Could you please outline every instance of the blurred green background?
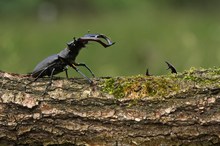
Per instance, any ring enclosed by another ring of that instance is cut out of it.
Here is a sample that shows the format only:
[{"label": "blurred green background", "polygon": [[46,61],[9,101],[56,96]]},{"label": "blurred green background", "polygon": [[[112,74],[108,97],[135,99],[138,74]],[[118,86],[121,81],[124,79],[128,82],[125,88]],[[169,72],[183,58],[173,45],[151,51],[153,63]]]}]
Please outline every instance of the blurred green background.
[{"label": "blurred green background", "polygon": [[[0,70],[24,74],[33,70],[37,63],[49,55],[57,53],[66,47],[66,43],[72,40],[73,37],[80,37],[89,31],[92,33],[104,33],[117,43],[110,48],[104,48],[100,45],[93,42],[89,44],[86,48],[82,50],[77,58],[77,62],[84,62],[92,69],[96,76],[124,76],[138,74],[145,74],[146,68],[149,68],[151,74],[158,75],[167,73],[165,61],[169,62],[175,66],[179,72],[192,67],[203,67],[207,68],[220,65],[220,18],[219,14],[220,10],[220,0],[156,0],[113,0],[109,1],[99,0],[67,0],[63,1],[59,0],[21,0],[17,1],[7,0],[0,0]],[[79,68],[87,75],[90,76],[89,72],[83,68]],[[80,76],[71,70],[72,76]],[[64,74],[58,75],[63,76]]]}]

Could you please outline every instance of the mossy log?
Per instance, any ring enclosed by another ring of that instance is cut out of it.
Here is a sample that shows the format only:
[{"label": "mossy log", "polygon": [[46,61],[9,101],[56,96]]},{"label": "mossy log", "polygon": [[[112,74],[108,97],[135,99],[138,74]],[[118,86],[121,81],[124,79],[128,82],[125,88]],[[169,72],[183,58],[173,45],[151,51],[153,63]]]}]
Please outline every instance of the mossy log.
[{"label": "mossy log", "polygon": [[123,145],[213,145],[220,145],[220,68],[214,68],[212,69],[192,69],[182,73],[159,76],[147,76],[141,75],[129,77],[119,77],[93,78],[94,85],[88,84],[86,80],[78,78],[67,79],[63,78],[55,78],[47,93],[43,95],[44,90],[49,81],[49,78],[43,78],[25,87],[33,78],[27,76],[3,72],[0,72],[0,144],[11,145],[93,145],[114,145],[118,146]]}]

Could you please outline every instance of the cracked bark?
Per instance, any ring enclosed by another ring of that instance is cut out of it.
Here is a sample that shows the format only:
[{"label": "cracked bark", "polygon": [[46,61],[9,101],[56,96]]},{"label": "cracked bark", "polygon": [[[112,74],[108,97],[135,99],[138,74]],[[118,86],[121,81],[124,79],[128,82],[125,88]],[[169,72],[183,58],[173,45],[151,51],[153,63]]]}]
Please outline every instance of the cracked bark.
[{"label": "cracked bark", "polygon": [[55,144],[92,145],[162,145],[186,145],[190,144],[195,145],[216,145],[220,144],[220,88],[197,88],[193,87],[183,92],[171,96],[172,97],[161,100],[150,100],[147,98],[141,98],[137,100],[126,98],[118,99],[113,96],[103,92],[100,88],[99,83],[107,79],[104,78],[100,79],[93,79],[96,84],[92,86],[82,79],[70,79],[56,78],[46,95],[42,96],[46,84],[48,83],[49,79],[43,78],[27,87],[26,92],[24,89],[25,85],[33,79],[23,75],[0,72],[0,143],[15,145],[51,145]]}]

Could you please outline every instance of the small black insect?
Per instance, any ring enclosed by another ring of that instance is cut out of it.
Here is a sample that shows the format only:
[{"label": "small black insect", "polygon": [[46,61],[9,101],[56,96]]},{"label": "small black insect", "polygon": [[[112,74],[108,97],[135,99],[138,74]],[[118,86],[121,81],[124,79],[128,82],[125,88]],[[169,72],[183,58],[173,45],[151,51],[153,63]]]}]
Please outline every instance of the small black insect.
[{"label": "small black insect", "polygon": [[[94,41],[99,43],[105,48],[113,45],[114,43],[106,36],[102,34],[87,34],[82,37],[78,38],[79,39],[74,38],[74,40],[68,43],[67,44],[67,48],[66,48],[59,53],[50,56],[45,59],[38,64],[37,65],[31,74],[31,76],[35,78],[33,82],[28,83],[30,84],[34,82],[38,79],[45,76],[49,76],[50,77],[50,81],[45,90],[45,93],[47,89],[52,83],[53,75],[55,75],[61,72],[65,71],[66,72],[66,76],[68,79],[67,66],[71,67],[75,70],[80,74],[87,79],[89,83],[93,82],[76,67],[77,66],[83,66],[89,70],[89,71],[92,75],[94,78],[94,75],[90,68],[85,64],[83,63],[76,63],[75,60],[80,50],[85,47],[86,43],[87,45],[89,41]],[[101,40],[104,40],[108,43],[105,43]]]},{"label": "small black insect", "polygon": [[167,70],[170,69],[171,71],[171,73],[176,73],[177,75],[177,72],[174,66],[168,62],[166,60],[165,62],[168,66]]}]

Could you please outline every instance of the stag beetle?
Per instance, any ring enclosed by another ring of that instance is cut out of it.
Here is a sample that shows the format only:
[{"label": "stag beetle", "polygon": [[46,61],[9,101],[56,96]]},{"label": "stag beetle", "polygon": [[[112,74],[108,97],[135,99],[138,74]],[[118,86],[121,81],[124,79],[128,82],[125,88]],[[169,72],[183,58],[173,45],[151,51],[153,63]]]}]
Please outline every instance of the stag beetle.
[{"label": "stag beetle", "polygon": [[[76,67],[77,66],[83,66],[88,69],[88,70],[92,75],[94,78],[94,75],[90,68],[85,64],[83,63],[76,63],[75,60],[80,50],[85,47],[88,42],[90,41],[94,41],[99,43],[105,48],[113,45],[114,43],[106,36],[102,34],[87,34],[77,39],[75,37],[72,42],[67,43],[67,48],[66,48],[57,54],[52,55],[48,57],[42,61],[38,64],[37,65],[31,74],[31,76],[35,78],[33,82],[28,83],[30,84],[40,78],[45,76],[49,76],[50,77],[50,81],[48,85],[46,86],[45,93],[47,89],[52,83],[53,75],[57,74],[61,72],[65,71],[67,79],[68,78],[67,67],[68,66],[72,67],[75,70],[85,78],[87,79],[89,83],[93,82]],[[104,39],[107,43],[103,43],[102,39]]]}]

